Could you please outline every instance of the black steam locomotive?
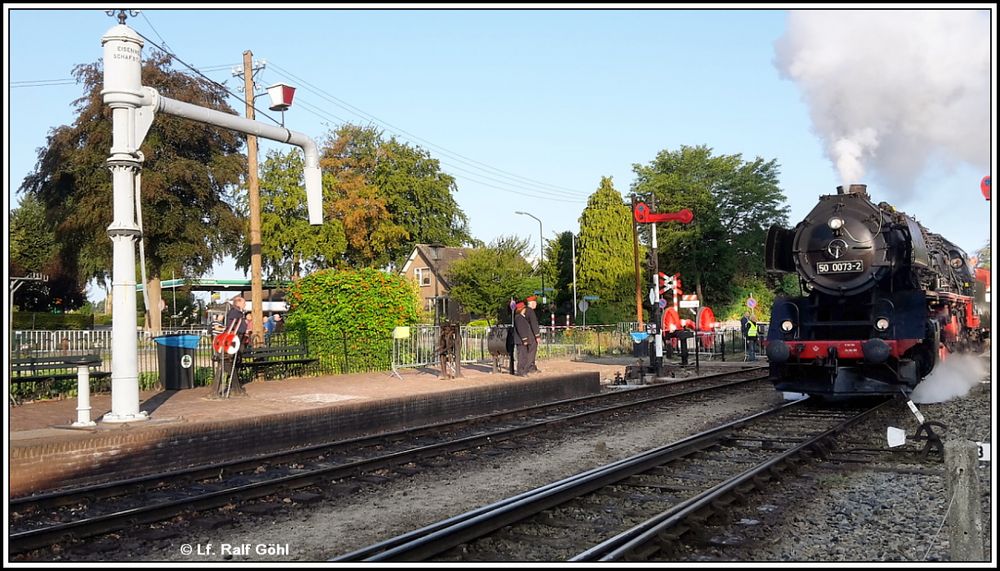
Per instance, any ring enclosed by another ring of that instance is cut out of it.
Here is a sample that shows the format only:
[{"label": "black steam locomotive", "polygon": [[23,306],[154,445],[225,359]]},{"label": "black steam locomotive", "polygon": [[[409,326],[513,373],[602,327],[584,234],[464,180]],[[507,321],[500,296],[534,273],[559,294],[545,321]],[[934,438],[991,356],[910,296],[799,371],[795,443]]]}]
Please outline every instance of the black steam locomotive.
[{"label": "black steam locomotive", "polygon": [[773,305],[766,345],[771,380],[778,390],[830,397],[909,394],[948,352],[981,351],[987,335],[982,326],[982,315],[985,310],[985,284],[976,281],[966,253],[939,235],[931,233],[915,220],[885,203],[873,204],[864,185],[850,185],[848,190],[838,186],[836,195],[826,195],[793,230],[771,226],[766,239],[766,268],[771,271],[799,273],[800,297],[778,297]]}]

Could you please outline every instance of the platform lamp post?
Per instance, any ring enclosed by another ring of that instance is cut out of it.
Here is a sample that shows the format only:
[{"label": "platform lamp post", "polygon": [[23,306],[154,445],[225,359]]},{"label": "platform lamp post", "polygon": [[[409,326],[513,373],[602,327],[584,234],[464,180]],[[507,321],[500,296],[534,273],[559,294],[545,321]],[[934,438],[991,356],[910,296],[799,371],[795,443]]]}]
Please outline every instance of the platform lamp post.
[{"label": "platform lamp post", "polygon": [[441,250],[444,246],[438,243],[433,243],[428,245],[434,265],[434,270],[433,274],[434,282],[434,294],[433,298],[434,304],[434,325],[439,327],[441,313],[440,309],[441,300],[439,294],[438,278],[439,264],[441,257]]},{"label": "platform lamp post", "polygon": [[544,247],[543,238],[542,221],[535,216],[529,213],[521,211],[515,211],[515,214],[528,216],[536,220],[539,225],[539,237],[540,255],[538,268],[541,276],[541,282],[542,302],[543,306],[547,307],[547,303],[544,282],[544,271],[543,267],[544,255]]}]

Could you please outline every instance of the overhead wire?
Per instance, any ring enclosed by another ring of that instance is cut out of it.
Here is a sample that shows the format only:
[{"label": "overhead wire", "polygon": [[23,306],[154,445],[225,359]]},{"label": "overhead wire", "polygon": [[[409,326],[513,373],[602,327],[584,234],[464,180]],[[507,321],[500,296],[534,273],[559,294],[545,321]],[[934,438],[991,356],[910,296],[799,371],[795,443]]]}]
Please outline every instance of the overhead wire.
[{"label": "overhead wire", "polygon": [[[458,158],[448,159],[464,163],[478,169],[489,169],[501,174],[473,172],[446,161],[438,159],[440,163],[452,169],[467,173],[461,176],[469,178],[472,182],[506,192],[528,197],[565,202],[586,202],[588,193],[533,180],[483,163],[441,147],[378,118],[332,95],[270,61],[268,65],[275,69],[278,74],[303,85],[305,89],[338,106],[379,125],[398,133],[402,137],[419,140],[443,153]],[[136,33],[154,47],[174,59],[205,80],[221,88],[242,103],[247,104],[247,100],[235,93],[229,87],[206,76],[203,71],[189,64],[165,47],[166,43],[150,22],[150,26],[162,42],[162,46],[137,31]],[[299,99],[297,103],[314,108],[306,110],[325,119],[333,118],[343,123],[351,122]],[[495,178],[495,175],[515,180],[520,179],[539,188],[531,188],[523,184]],[[279,126],[282,122],[259,110],[255,107],[256,111]],[[497,186],[472,177],[484,178],[507,186]],[[521,192],[508,187],[514,186],[531,192]],[[211,66],[221,70],[225,66]],[[144,17],[148,24],[149,19]]]},{"label": "overhead wire", "polygon": [[528,178],[500,169],[470,158],[440,146],[400,128],[332,95],[302,78],[269,61],[270,66],[276,70],[278,74],[302,85],[308,90],[314,92],[330,102],[370,121],[380,124],[399,136],[412,140],[419,141],[436,149],[443,154],[453,156],[457,161],[468,164],[475,168],[492,170],[507,178],[519,179],[532,185],[540,187],[548,187],[547,191],[574,197],[587,197],[589,193]]}]

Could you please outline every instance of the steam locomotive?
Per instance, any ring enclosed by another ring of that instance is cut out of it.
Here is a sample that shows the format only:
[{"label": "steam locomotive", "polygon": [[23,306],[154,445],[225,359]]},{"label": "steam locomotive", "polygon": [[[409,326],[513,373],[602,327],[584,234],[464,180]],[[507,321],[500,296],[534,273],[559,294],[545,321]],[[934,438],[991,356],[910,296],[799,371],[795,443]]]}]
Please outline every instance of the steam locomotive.
[{"label": "steam locomotive", "polygon": [[772,226],[767,233],[765,263],[769,271],[798,273],[801,296],[776,298],[765,345],[771,380],[777,389],[831,398],[907,394],[950,352],[982,351],[989,332],[984,282],[977,280],[966,253],[941,236],[930,232],[911,217],[885,203],[873,204],[864,185],[854,184],[834,195],[820,196],[817,206],[793,229]]}]

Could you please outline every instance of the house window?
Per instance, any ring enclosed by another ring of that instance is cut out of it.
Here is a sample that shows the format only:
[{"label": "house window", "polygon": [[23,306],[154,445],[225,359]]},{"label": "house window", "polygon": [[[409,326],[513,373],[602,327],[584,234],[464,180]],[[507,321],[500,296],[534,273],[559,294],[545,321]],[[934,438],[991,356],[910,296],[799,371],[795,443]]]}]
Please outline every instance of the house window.
[{"label": "house window", "polygon": [[426,268],[415,268],[415,276],[420,286],[431,286],[431,274],[430,269],[425,267]]}]

